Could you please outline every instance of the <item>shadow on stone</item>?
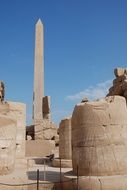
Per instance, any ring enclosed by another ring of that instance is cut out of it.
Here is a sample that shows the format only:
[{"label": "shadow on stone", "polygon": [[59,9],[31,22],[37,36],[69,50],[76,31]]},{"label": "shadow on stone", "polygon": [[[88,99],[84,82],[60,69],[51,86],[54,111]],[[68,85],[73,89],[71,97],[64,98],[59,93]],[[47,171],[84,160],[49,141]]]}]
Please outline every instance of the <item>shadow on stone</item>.
[{"label": "shadow on stone", "polygon": [[[40,181],[48,181],[55,182],[56,181],[57,183],[60,179],[60,172],[52,171],[46,171],[44,174],[44,171],[40,171],[39,173],[39,177]],[[28,171],[27,174],[29,180],[37,180],[37,172],[35,171]],[[62,174],[63,176],[63,173]],[[45,177],[45,180],[44,179]]]}]

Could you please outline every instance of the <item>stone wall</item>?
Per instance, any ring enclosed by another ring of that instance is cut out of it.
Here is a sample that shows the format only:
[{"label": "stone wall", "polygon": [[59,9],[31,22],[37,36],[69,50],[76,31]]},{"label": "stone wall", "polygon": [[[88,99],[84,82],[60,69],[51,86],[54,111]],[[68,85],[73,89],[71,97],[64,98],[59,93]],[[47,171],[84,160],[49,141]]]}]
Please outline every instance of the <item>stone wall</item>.
[{"label": "stone wall", "polygon": [[16,102],[8,102],[9,108],[10,111],[9,111],[8,115],[13,118],[16,119],[17,123],[17,127],[16,144],[16,158],[23,159],[21,158],[25,158],[25,146],[26,130],[26,105],[22,103]]},{"label": "stone wall", "polygon": [[34,126],[34,130],[35,134],[34,133],[35,139],[36,140],[53,140],[51,139],[57,135],[57,129],[54,123],[51,121],[47,119],[44,119],[40,122],[35,124]]},{"label": "stone wall", "polygon": [[34,135],[33,135],[35,140],[50,140],[55,139],[55,138],[57,135],[57,129],[56,125],[52,122],[51,118],[50,103],[50,96],[44,96],[42,99],[43,102],[42,107],[43,107],[42,110],[43,110],[42,117],[43,115],[42,119],[38,120],[40,119],[36,120],[34,118]]},{"label": "stone wall", "polygon": [[55,147],[55,142],[50,140],[29,140],[31,141],[26,141],[26,157],[41,157],[41,158],[45,156],[47,156],[54,153]]},{"label": "stone wall", "polygon": [[16,125],[16,121],[12,119],[11,120],[8,116],[4,116],[0,115],[0,175],[2,175],[10,173],[14,170],[15,163],[16,143],[16,129],[17,129]]}]

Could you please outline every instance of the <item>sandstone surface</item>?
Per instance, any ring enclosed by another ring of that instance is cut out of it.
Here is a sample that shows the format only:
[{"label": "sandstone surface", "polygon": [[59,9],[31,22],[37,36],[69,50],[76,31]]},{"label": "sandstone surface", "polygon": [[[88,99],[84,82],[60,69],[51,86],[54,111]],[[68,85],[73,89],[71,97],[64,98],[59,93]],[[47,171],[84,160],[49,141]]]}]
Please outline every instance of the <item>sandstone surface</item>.
[{"label": "sandstone surface", "polygon": [[59,126],[59,131],[58,129],[59,133],[59,158],[56,157],[53,161],[52,164],[54,167],[71,168],[72,168],[72,155],[71,138],[71,117],[66,118],[62,119]]},{"label": "sandstone surface", "polygon": [[35,124],[34,128],[35,130],[35,140],[50,140],[57,135],[57,129],[54,123],[51,121],[47,119],[44,119],[40,122]]},{"label": "sandstone surface", "polygon": [[64,118],[66,119],[62,119],[60,123],[59,130],[59,157],[62,159],[72,159],[72,155],[71,140],[71,118]]},{"label": "sandstone surface", "polygon": [[4,175],[10,173],[14,170],[15,163],[16,143],[16,130],[17,132],[16,121],[12,119],[11,119],[7,116],[0,116],[0,175]]},{"label": "sandstone surface", "polygon": [[25,146],[26,130],[26,105],[22,103],[16,102],[7,102],[9,106],[9,110],[8,115],[9,116],[14,119],[16,119],[17,123],[17,127],[16,142],[16,158],[20,159],[25,158]]},{"label": "sandstone surface", "polygon": [[114,68],[114,73],[116,77],[119,77],[124,75],[125,73],[126,75],[126,69],[122,68],[116,68],[115,70]]},{"label": "sandstone surface", "polygon": [[103,176],[116,175],[127,174],[127,142],[127,112],[126,101],[124,97],[118,96],[110,96],[106,98],[99,101],[82,103],[76,105],[72,117],[72,155],[73,169],[74,173],[77,173],[77,165],[78,167],[78,172],[80,176]]},{"label": "sandstone surface", "polygon": [[116,68],[114,71],[114,73],[116,77],[113,81],[113,85],[109,90],[109,94],[108,92],[107,96],[119,95],[125,97],[125,98],[127,102],[127,69],[121,68]]},{"label": "sandstone surface", "polygon": [[55,149],[55,142],[51,140],[29,140],[31,141],[26,141],[26,157],[37,157],[35,158],[39,157],[39,158],[41,157],[42,159],[42,157],[50,155],[54,153]]}]

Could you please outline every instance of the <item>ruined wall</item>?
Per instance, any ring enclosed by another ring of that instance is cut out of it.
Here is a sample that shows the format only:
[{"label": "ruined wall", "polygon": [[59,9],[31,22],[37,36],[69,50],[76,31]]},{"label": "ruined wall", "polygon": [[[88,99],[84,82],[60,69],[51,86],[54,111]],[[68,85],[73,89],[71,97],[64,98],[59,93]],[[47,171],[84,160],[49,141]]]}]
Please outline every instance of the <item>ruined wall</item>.
[{"label": "ruined wall", "polygon": [[106,98],[99,101],[83,103],[76,105],[72,116],[72,154],[73,170],[76,174],[77,170],[77,164],[79,168],[79,175],[88,176],[103,176],[123,174],[127,174],[127,115],[127,111],[126,102],[125,98],[118,96],[111,96]]},{"label": "ruined wall", "polygon": [[115,70],[114,68],[114,73],[116,78],[113,80],[113,85],[109,90],[109,94],[108,92],[107,96],[118,95],[125,97],[125,98],[127,102],[127,69],[121,68],[116,68]]},{"label": "ruined wall", "polygon": [[43,114],[43,119],[39,120],[35,122],[34,123],[34,135],[33,135],[35,140],[51,140],[57,136],[57,129],[56,125],[52,122],[51,118],[50,105],[50,96],[46,96],[42,98],[43,103],[42,108],[43,106],[43,111],[42,116]]},{"label": "ruined wall", "polygon": [[8,115],[13,118],[16,119],[17,123],[17,127],[16,142],[16,158],[22,159],[20,158],[25,158],[25,146],[26,130],[26,105],[22,103],[16,102],[8,102],[9,107],[9,111]]},{"label": "ruined wall", "polygon": [[26,157],[42,157],[47,156],[54,153],[55,147],[55,142],[51,140],[29,140],[31,141],[26,141]]},{"label": "ruined wall", "polygon": [[15,162],[15,158],[16,142],[16,129],[17,129],[16,125],[16,121],[12,119],[11,120],[8,116],[4,116],[0,115],[0,175],[2,175],[10,173],[14,170]]},{"label": "ruined wall", "polygon": [[4,101],[5,91],[4,83],[1,81],[0,82],[0,175],[9,173],[14,169],[15,165],[20,164],[20,160],[22,164],[23,162],[24,157],[25,159],[25,146],[26,126],[26,105],[21,103],[15,102],[6,102]]},{"label": "ruined wall", "polygon": [[35,136],[35,140],[50,140],[57,135],[57,128],[53,122],[47,119],[43,119],[40,123],[36,123],[34,126],[35,135],[33,136]]}]

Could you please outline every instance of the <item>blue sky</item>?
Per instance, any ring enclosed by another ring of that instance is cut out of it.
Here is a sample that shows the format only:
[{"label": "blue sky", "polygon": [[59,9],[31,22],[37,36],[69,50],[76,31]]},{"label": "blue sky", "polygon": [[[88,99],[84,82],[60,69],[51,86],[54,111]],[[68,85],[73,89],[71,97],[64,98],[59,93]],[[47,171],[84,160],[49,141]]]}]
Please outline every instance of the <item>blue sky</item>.
[{"label": "blue sky", "polygon": [[44,25],[44,35],[45,47],[44,51],[45,55],[45,95],[51,95],[51,100],[52,118],[57,124],[62,118],[71,114],[76,103],[81,101],[82,97],[86,96],[90,99],[94,99],[100,97],[105,96],[114,76],[113,71],[115,67],[127,67],[127,0],[0,0],[0,80],[4,80],[6,87],[6,100],[23,102],[27,104],[27,123],[31,123],[33,84],[34,54],[34,27],[37,20],[41,18]]}]

